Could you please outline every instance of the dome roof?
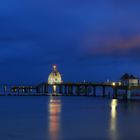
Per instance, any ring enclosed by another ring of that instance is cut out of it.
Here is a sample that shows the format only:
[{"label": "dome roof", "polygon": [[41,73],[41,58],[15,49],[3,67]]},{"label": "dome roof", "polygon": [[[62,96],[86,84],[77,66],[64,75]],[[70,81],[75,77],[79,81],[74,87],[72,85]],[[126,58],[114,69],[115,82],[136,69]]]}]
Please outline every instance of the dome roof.
[{"label": "dome roof", "polygon": [[57,67],[55,66],[53,66],[53,70],[49,75],[48,80],[48,84],[58,84],[62,83],[62,81],[61,74],[57,71]]}]

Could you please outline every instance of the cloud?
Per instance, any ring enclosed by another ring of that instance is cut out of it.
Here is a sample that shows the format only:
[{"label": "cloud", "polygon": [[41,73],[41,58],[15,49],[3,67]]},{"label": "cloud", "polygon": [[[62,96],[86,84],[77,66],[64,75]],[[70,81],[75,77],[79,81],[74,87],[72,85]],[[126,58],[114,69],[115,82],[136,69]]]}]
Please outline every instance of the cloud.
[{"label": "cloud", "polygon": [[86,51],[87,55],[92,56],[105,56],[112,57],[114,56],[125,57],[123,58],[128,57],[138,57],[140,52],[140,36],[135,36],[137,37],[134,37],[126,39],[111,39],[111,37],[109,41],[109,39],[105,39],[100,42],[96,44],[96,46],[93,45],[95,44],[92,44],[88,45],[87,50],[85,46]]}]

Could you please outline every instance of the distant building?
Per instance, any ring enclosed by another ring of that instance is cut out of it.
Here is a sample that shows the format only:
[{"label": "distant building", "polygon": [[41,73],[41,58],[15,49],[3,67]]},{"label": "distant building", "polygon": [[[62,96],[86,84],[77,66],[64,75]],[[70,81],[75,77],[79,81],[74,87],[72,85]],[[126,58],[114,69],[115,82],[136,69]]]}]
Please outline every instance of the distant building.
[{"label": "distant building", "polygon": [[121,85],[126,86],[138,86],[139,84],[139,78],[136,77],[132,75],[130,75],[127,73],[123,75],[120,80],[121,84]]},{"label": "distant building", "polygon": [[60,73],[58,72],[57,67],[56,65],[53,65],[53,70],[50,74],[48,78],[48,84],[61,84],[62,82],[62,78]]}]

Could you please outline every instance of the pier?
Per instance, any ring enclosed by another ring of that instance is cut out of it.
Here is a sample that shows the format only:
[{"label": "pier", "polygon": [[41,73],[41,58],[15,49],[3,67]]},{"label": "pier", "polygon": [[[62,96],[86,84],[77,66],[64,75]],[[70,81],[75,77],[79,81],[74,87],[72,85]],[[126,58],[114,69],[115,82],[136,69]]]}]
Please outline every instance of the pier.
[{"label": "pier", "polygon": [[39,84],[35,85],[1,85],[0,90],[0,95],[7,96],[51,96],[85,96],[102,97],[106,98],[105,97],[117,99],[130,99],[133,97],[140,97],[140,94],[134,91],[140,91],[140,87],[139,78],[138,78],[131,74],[126,73],[120,78],[119,82],[108,82],[110,81],[100,83],[98,82],[64,82],[60,73],[58,70],[56,65],[53,65],[52,70],[48,77],[48,81],[47,82],[43,82]]},{"label": "pier", "polygon": [[[115,83],[69,83],[53,84],[49,84],[44,82],[37,85],[26,85],[28,86],[22,85],[15,86],[9,85],[11,86],[5,85],[1,86],[1,93],[0,95],[7,96],[50,96],[48,95],[57,96],[89,96],[98,97],[102,97],[107,98],[105,97],[119,99],[120,97],[124,99],[131,99],[131,97],[138,96],[140,95],[133,92],[135,90],[139,90],[140,92],[140,86],[124,86],[120,85],[117,83],[113,84]],[[54,91],[54,86],[56,87],[56,91]]]}]

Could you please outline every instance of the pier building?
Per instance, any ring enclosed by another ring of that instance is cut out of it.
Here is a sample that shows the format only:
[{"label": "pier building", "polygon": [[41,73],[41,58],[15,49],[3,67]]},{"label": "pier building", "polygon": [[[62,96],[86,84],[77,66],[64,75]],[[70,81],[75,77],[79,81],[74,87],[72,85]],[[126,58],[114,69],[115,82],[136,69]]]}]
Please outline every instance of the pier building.
[{"label": "pier building", "polygon": [[50,85],[57,84],[61,84],[62,82],[62,78],[60,73],[58,72],[57,67],[56,65],[53,65],[53,70],[49,75],[48,80],[48,84],[52,84]]},{"label": "pier building", "polygon": [[57,66],[55,65],[53,65],[53,70],[49,75],[48,80],[48,84],[52,85],[53,91],[55,94],[56,92],[56,90],[57,86],[55,85],[58,85],[62,83],[62,77],[58,70],[57,71]]},{"label": "pier building", "polygon": [[123,75],[120,80],[121,81],[121,85],[124,86],[138,86],[139,84],[139,78],[135,77],[134,75],[130,75],[127,73]]},{"label": "pier building", "polygon": [[64,96],[92,96],[96,97],[100,96],[105,97],[117,99],[131,99],[137,97],[139,97],[140,99],[140,94],[136,91],[140,90],[139,78],[136,77],[132,75],[127,74],[127,73],[122,76],[119,82],[109,82],[109,81],[101,83],[97,82],[64,82],[62,81],[62,77],[59,71],[58,70],[56,65],[53,65],[53,69],[51,73],[49,74],[47,83],[46,81],[36,85],[18,85],[14,86],[10,85],[1,85],[1,89],[3,90],[3,94],[0,94],[1,95],[5,95],[24,96],[30,96],[28,95],[35,96],[48,96],[52,95],[59,96],[57,95]]}]

